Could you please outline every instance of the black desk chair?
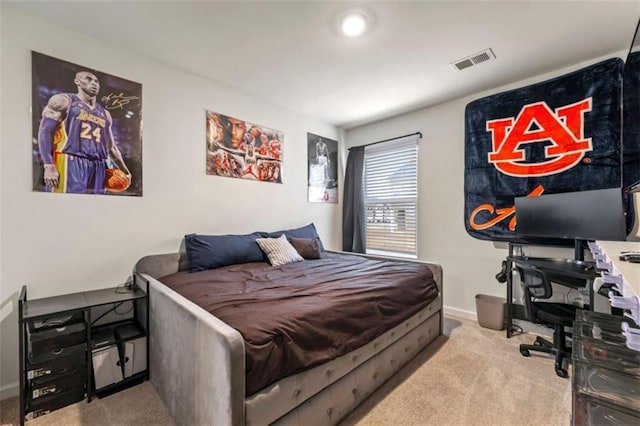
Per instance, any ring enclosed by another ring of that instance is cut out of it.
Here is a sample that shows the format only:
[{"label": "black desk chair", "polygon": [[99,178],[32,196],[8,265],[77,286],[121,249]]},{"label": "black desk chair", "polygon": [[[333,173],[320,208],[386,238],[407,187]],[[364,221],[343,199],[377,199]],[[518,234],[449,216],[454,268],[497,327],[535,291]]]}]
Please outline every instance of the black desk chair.
[{"label": "black desk chair", "polygon": [[576,307],[565,303],[547,303],[534,301],[534,299],[549,299],[552,295],[552,278],[542,270],[532,266],[516,263],[515,268],[518,272],[524,289],[525,315],[529,321],[554,327],[553,344],[539,335],[533,345],[521,344],[519,348],[522,355],[526,357],[530,356],[530,351],[538,351],[555,355],[555,370],[557,375],[564,378],[568,377],[567,370],[563,368],[563,361],[565,357],[570,357],[571,351],[566,344],[565,326],[572,326],[575,317]]}]

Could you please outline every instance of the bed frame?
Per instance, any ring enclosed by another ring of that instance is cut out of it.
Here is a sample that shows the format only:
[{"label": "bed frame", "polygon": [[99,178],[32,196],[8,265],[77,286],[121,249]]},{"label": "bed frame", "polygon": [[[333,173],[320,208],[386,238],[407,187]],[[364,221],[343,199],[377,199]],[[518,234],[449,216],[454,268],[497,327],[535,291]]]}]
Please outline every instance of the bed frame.
[{"label": "bed frame", "polygon": [[[192,425],[255,425],[274,424],[283,425],[336,424],[425,347],[442,333],[442,269],[440,265],[419,261],[407,261],[425,264],[432,270],[439,291],[438,297],[424,309],[366,345],[327,363],[281,380],[250,396],[245,397],[245,354],[242,336],[233,328],[164,285],[156,278],[189,269],[185,252],[145,256],[137,262],[133,270],[149,280],[150,318],[150,373],[152,382],[177,424]],[[369,258],[391,260],[378,256],[365,256]]]}]

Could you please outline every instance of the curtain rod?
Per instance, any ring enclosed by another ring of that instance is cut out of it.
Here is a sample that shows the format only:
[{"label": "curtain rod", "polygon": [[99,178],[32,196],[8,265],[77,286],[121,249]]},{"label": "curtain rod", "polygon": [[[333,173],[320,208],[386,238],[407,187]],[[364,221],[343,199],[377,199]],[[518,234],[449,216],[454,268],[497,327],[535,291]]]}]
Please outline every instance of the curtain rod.
[{"label": "curtain rod", "polygon": [[405,138],[411,136],[418,135],[418,139],[422,139],[422,133],[420,132],[416,132],[414,133],[405,135],[392,138],[374,142],[362,145],[351,147],[347,149],[349,150],[358,147],[364,147],[373,145],[381,143],[388,142],[399,139]]}]

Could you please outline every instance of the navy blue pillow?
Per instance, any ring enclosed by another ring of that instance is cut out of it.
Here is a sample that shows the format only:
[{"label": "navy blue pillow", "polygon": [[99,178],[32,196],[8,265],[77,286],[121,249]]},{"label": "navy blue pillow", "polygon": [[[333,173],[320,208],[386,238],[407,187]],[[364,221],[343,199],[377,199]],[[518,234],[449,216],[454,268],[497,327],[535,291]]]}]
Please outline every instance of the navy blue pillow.
[{"label": "navy blue pillow", "polygon": [[254,233],[245,235],[203,235],[193,234],[185,235],[185,246],[190,265],[190,271],[195,272],[204,270],[217,268],[228,265],[264,261],[263,254],[255,239],[263,237],[261,233],[255,232]]},{"label": "navy blue pillow", "polygon": [[284,233],[288,239],[293,238],[310,238],[312,239],[317,238],[319,242],[320,251],[324,251],[324,248],[316,229],[314,224],[311,223],[303,227],[293,229],[277,231],[268,233],[268,237],[272,238],[276,238]]}]

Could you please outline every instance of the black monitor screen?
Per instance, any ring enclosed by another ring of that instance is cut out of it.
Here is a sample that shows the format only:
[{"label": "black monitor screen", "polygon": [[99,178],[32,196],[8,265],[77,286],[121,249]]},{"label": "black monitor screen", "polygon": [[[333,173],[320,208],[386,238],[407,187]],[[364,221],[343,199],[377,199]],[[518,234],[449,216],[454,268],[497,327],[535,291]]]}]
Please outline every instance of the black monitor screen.
[{"label": "black monitor screen", "polygon": [[625,240],[626,236],[624,212],[621,188],[616,188],[542,195],[537,197],[515,197],[516,217],[516,234],[527,237],[540,237],[587,240]]}]

